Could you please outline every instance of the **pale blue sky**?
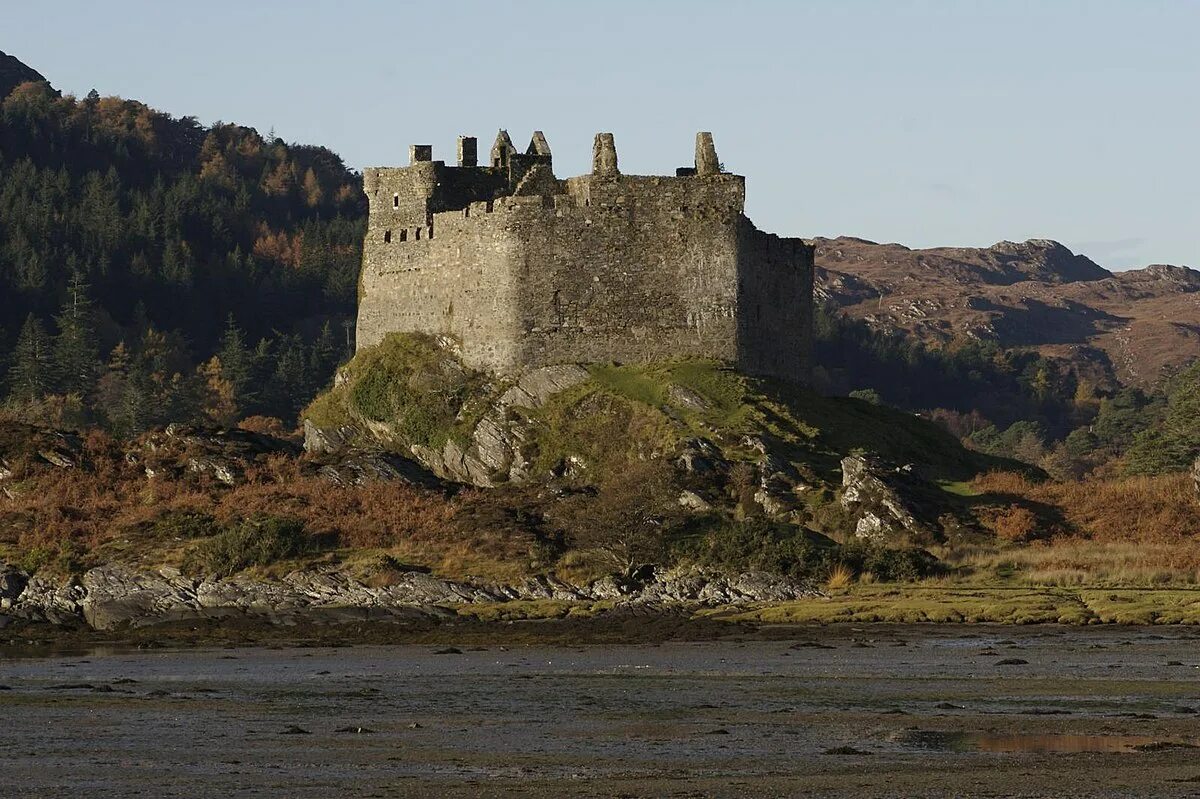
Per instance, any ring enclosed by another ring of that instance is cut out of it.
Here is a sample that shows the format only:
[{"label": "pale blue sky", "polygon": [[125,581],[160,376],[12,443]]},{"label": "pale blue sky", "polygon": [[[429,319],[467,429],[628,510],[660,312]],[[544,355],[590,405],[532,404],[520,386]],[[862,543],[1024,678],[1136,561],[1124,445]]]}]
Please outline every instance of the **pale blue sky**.
[{"label": "pale blue sky", "polygon": [[614,131],[623,172],[666,173],[691,160],[695,130],[712,130],[725,166],[747,176],[748,212],[761,228],[790,235],[853,235],[917,246],[989,244],[1001,239],[1056,238],[1113,269],[1162,261],[1200,267],[1200,1],[1017,0],[988,2],[699,0],[456,2],[261,0],[182,2],[158,0],[5,2],[0,24],[0,48],[29,63],[65,91],[82,94],[90,89],[140,99],[174,114],[249,124],[292,141],[327,145],[356,167],[404,163],[409,142],[433,143],[436,157],[452,161],[454,136],[474,133],[486,149],[498,127],[506,127],[522,149],[534,127],[546,131],[560,176],[588,170],[593,132]]}]

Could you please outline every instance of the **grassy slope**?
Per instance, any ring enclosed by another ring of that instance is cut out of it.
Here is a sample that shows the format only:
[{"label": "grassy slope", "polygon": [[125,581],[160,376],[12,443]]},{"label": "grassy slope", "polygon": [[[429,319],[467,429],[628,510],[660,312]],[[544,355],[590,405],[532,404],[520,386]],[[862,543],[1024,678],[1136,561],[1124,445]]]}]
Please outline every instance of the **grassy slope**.
[{"label": "grassy slope", "polygon": [[[590,366],[590,379],[560,393],[537,411],[520,411],[530,418],[535,466],[545,469],[567,455],[579,455],[602,475],[630,459],[668,453],[686,439],[705,438],[721,444],[727,456],[753,458],[758,455],[742,437],[762,436],[773,451],[823,481],[837,483],[840,458],[861,449],[898,461],[918,463],[934,477],[948,483],[967,480],[1001,462],[967,450],[940,428],[906,413],[853,399],[823,397],[790,384],[749,378],[711,360],[639,364]],[[355,426],[375,443],[406,451],[412,443],[439,445],[449,437],[462,438],[503,387],[463,368],[429,337],[393,334],[377,347],[359,353],[345,369],[340,384],[313,402],[304,414],[319,427]],[[675,388],[701,397],[704,408],[680,399]]]}]

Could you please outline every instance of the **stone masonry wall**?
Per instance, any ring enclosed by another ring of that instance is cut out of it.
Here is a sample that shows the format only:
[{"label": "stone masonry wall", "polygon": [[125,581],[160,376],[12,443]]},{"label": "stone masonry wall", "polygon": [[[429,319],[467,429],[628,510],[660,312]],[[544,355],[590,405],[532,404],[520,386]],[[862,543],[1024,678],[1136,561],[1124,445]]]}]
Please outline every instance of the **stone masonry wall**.
[{"label": "stone masonry wall", "polygon": [[585,176],[568,180],[569,194],[555,198],[554,212],[516,216],[512,226],[519,241],[523,289],[518,296],[523,336],[523,362],[530,364],[565,362],[633,362],[697,356],[736,361],[737,345],[736,305],[737,224],[743,201],[743,183],[739,177],[691,178],[619,176],[610,177]]},{"label": "stone masonry wall", "polygon": [[814,248],[801,239],[781,237],[758,230],[748,218],[742,217],[738,228],[739,290],[739,364],[745,372],[806,380],[810,370],[812,345]]},{"label": "stone masonry wall", "polygon": [[383,231],[370,224],[364,248],[364,268],[361,276],[357,339],[359,349],[377,343],[390,331],[416,331],[452,337],[460,343],[465,362],[497,372],[509,372],[519,360],[520,326],[514,313],[519,289],[514,271],[519,262],[517,243],[507,230],[503,201],[497,202],[497,210],[489,214],[487,201],[473,204],[465,211],[451,211],[432,215],[434,236],[430,240],[427,226],[419,239],[412,232],[402,242],[394,229],[390,243],[383,240]]}]

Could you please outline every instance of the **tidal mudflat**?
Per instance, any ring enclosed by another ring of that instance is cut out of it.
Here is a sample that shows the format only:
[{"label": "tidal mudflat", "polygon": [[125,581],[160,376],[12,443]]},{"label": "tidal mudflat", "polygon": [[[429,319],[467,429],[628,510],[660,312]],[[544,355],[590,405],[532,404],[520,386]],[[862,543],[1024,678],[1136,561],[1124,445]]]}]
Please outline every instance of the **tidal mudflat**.
[{"label": "tidal mudflat", "polygon": [[430,645],[152,650],[96,649],[44,657],[0,651],[0,796],[79,797],[287,796],[292,797],[490,796],[701,797],[794,796],[1194,796],[1200,787],[1200,632],[1188,628],[938,626],[791,628],[781,640],[726,640],[607,646]]}]

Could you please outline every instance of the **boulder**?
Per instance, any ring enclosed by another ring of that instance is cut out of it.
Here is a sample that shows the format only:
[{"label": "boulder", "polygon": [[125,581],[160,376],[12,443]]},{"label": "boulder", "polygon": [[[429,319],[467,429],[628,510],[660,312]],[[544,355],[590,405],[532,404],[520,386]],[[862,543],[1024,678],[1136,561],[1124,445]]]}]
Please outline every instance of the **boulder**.
[{"label": "boulder", "polygon": [[6,564],[0,564],[0,609],[6,609],[11,608],[28,584],[29,579],[27,574],[13,566]]}]

